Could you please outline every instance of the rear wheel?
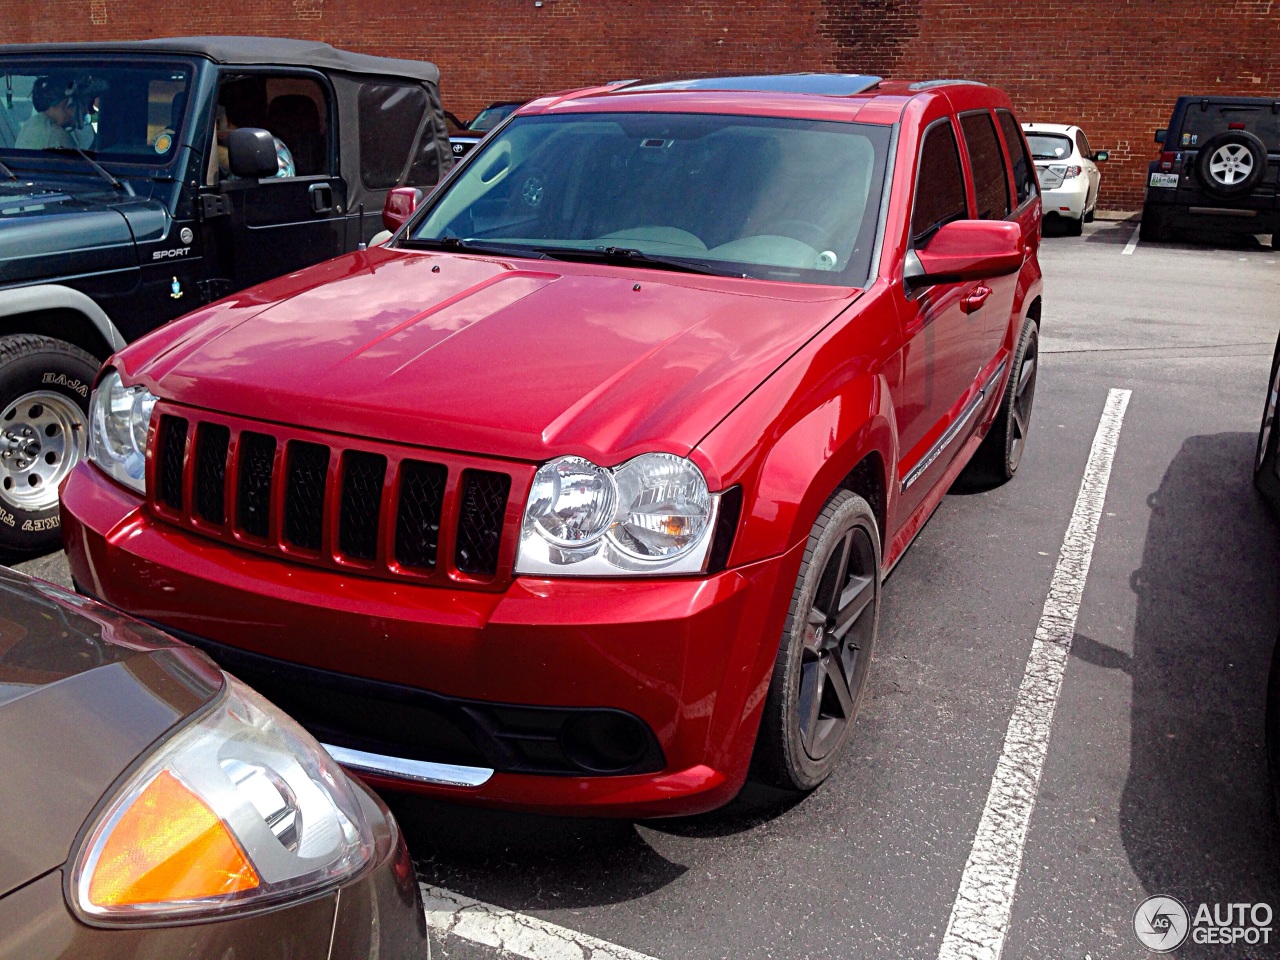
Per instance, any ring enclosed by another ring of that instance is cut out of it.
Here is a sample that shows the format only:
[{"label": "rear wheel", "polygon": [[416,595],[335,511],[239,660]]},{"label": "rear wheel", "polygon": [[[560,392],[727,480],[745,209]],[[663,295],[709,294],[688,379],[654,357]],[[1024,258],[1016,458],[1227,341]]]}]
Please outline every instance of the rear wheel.
[{"label": "rear wheel", "polygon": [[828,501],[809,535],[779,647],[756,746],[752,773],[758,778],[789,790],[808,791],[818,786],[834,768],[851,732],[865,687],[877,630],[880,595],[880,541],[875,516],[867,501],[849,491],[839,491]]},{"label": "rear wheel", "polygon": [[8,562],[56,548],[60,540],[57,488],[84,454],[87,437],[88,392],[99,363],[83,350],[53,338],[31,335],[0,336],[0,559]]},{"label": "rear wheel", "polygon": [[1168,240],[1170,233],[1168,212],[1161,208],[1148,204],[1144,204],[1139,233],[1140,239],[1145,242],[1162,242]]},{"label": "rear wheel", "polygon": [[1276,429],[1277,408],[1280,403],[1280,342],[1278,342],[1273,357],[1260,427],[1254,467],[1255,486],[1274,508],[1280,510],[1280,477],[1277,473],[1277,446],[1280,436]]},{"label": "rear wheel", "polygon": [[978,480],[999,484],[1011,479],[1019,466],[1028,436],[1038,372],[1038,329],[1034,320],[1028,318],[1025,322],[1013,360],[1013,367],[992,426],[966,470],[968,476]]},{"label": "rear wheel", "polygon": [[1074,219],[1070,219],[1066,221],[1065,234],[1069,236],[1077,237],[1082,235],[1085,216],[1082,211],[1081,217]]}]

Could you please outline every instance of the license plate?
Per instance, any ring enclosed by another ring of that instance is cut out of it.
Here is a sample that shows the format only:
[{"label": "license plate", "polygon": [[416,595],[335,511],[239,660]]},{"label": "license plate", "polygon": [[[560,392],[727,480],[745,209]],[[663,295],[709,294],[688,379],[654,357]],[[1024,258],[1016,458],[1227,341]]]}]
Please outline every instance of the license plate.
[{"label": "license plate", "polygon": [[1149,186],[1160,188],[1176,188],[1178,184],[1178,174],[1174,173],[1150,173]]}]

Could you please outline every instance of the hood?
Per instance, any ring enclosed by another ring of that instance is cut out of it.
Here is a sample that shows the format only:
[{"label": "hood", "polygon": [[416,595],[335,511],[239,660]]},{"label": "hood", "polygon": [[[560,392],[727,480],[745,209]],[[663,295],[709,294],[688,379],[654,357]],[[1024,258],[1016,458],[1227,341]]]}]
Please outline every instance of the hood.
[{"label": "hood", "polygon": [[200,654],[146,627],[53,586],[0,569],[0,770],[0,896],[66,862],[77,835],[99,802],[130,764],[166,731],[219,693],[222,675]]},{"label": "hood", "polygon": [[858,295],[848,288],[776,283],[552,261],[506,261],[475,256],[375,249],[337,259],[231,299],[141,341],[120,355],[118,366],[164,398],[226,413],[376,439],[531,461],[575,452],[607,465],[653,449],[686,455],[727,413]]},{"label": "hood", "polygon": [[163,206],[144,197],[126,195],[95,179],[91,184],[73,181],[0,181],[0,282],[15,282],[93,272],[133,268],[138,265],[134,234],[129,219],[168,219]]}]

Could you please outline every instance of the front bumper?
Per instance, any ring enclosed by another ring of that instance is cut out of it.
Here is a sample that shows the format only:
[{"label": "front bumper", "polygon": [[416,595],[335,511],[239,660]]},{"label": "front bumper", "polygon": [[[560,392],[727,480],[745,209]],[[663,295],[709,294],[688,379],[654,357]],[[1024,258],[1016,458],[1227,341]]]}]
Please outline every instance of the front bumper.
[{"label": "front bumper", "polygon": [[[442,755],[431,756],[438,743],[410,744],[417,757],[475,770],[484,766],[457,754],[488,731],[491,741],[472,744],[494,772],[431,780],[405,776],[387,764],[363,763],[355,766],[369,782],[497,806],[628,817],[685,814],[711,809],[732,799],[744,782],[802,547],[764,561],[708,577],[645,580],[517,579],[500,593],[381,581],[293,564],[190,534],[150,516],[140,501],[88,464],[80,464],[62,490],[62,523],[72,574],[81,590],[193,641],[245,672],[250,683],[303,716],[308,701],[345,702],[350,725],[330,710],[313,730],[322,740],[387,758],[398,751],[376,748],[379,737],[405,745],[407,737],[377,732],[383,720],[407,729],[453,724]],[[530,731],[529,714],[567,715],[586,709],[623,712],[639,720],[656,743],[658,760],[637,773],[595,775],[528,765],[526,750],[504,768],[502,747]],[[319,684],[315,695],[289,702],[299,683]]]},{"label": "front bumper", "polygon": [[65,902],[62,870],[56,870],[0,899],[0,960],[37,960],[76,956],[109,960],[140,957],[315,957],[319,958],[378,957],[401,960],[425,956],[427,950],[425,917],[411,861],[399,828],[381,801],[359,783],[355,792],[375,833],[375,857],[371,867],[335,891],[258,912],[209,921],[149,927],[92,927],[76,919]]}]

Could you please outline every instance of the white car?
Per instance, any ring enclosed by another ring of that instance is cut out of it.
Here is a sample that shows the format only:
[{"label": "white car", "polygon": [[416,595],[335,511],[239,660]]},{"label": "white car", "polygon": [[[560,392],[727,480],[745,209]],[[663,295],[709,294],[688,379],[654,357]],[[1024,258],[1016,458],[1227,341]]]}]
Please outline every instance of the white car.
[{"label": "white car", "polygon": [[1047,215],[1053,214],[1066,222],[1069,235],[1081,235],[1083,223],[1092,221],[1099,193],[1100,175],[1096,162],[1107,161],[1108,151],[1092,151],[1083,130],[1073,125],[1038,123],[1023,123],[1022,127],[1035,165],[1041,189],[1043,212]]}]

